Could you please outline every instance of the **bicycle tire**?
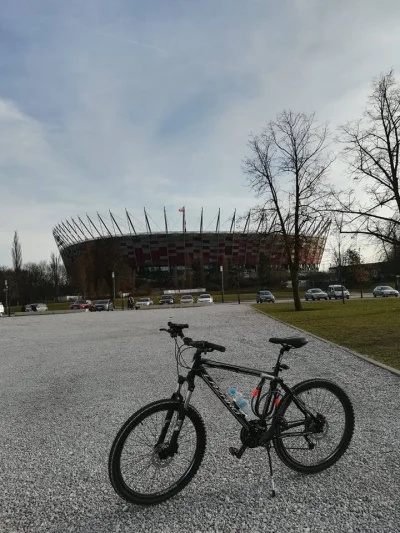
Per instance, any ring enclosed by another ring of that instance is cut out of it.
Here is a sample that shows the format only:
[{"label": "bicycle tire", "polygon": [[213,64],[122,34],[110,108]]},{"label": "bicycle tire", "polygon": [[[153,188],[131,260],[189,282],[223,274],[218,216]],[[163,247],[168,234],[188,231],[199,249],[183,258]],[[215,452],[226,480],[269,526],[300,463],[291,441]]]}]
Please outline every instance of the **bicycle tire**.
[{"label": "bicycle tire", "polygon": [[[330,467],[340,459],[347,449],[351,441],[353,435],[355,422],[353,406],[347,394],[337,385],[329,380],[319,379],[312,379],[299,383],[292,388],[293,392],[303,400],[305,404],[309,407],[305,398],[301,397],[305,393],[315,391],[328,391],[339,403],[343,410],[344,418],[344,427],[338,443],[332,451],[323,460],[307,464],[294,457],[286,443],[290,441],[289,433],[285,433],[285,425],[282,423],[278,425],[274,442],[274,446],[278,456],[286,466],[297,471],[310,474],[320,472]],[[319,443],[328,438],[329,434],[329,424],[332,423],[334,428],[334,417],[333,408],[329,409],[329,405],[325,405],[325,412],[320,413],[325,417],[327,422],[324,426],[322,434],[307,435],[310,441],[316,440],[313,450],[309,449],[309,457],[313,458],[313,451],[318,449]],[[300,411],[295,405],[292,399],[291,395],[286,394],[282,400],[279,410],[278,415],[284,422],[290,415],[287,413],[292,405],[298,414]],[[306,448],[293,448],[293,450],[302,450],[307,451],[308,442],[304,436],[298,438],[307,443]]]},{"label": "bicycle tire", "polygon": [[[144,492],[129,486],[121,468],[121,459],[127,439],[133,434],[136,429],[154,414],[172,412],[172,416],[179,411],[182,404],[178,401],[165,399],[154,402],[145,406],[132,415],[123,425],[114,440],[109,455],[109,478],[114,489],[119,496],[128,502],[143,505],[152,505],[160,503],[172,497],[185,488],[195,475],[203,459],[206,446],[206,430],[202,417],[195,408],[189,405],[185,414],[185,418],[177,444],[180,445],[183,429],[188,419],[194,427],[196,441],[193,456],[188,467],[179,478],[163,489],[157,492]],[[164,465],[151,444],[144,445],[151,448],[149,461],[155,469],[160,471],[166,467],[169,458],[165,460]],[[143,433],[141,433],[140,438],[134,446],[138,448],[143,445]],[[177,457],[180,453],[178,447]],[[142,461],[139,456],[138,462]],[[174,455],[170,462],[174,460]]]}]

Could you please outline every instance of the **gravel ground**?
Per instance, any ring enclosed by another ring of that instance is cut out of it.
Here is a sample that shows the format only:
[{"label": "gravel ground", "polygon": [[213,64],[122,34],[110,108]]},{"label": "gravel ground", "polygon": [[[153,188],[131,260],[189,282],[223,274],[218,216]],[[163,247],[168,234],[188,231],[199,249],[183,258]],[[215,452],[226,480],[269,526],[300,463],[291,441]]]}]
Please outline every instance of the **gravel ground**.
[{"label": "gravel ground", "polygon": [[[172,339],[157,330],[170,320],[189,322],[189,336],[226,345],[227,352],[214,356],[222,360],[271,370],[277,349],[266,340],[271,336],[296,334],[296,330],[267,318],[242,305],[217,305],[204,308],[151,310],[147,311],[33,316],[0,319],[1,346],[0,351],[1,368],[0,471],[2,482],[2,495],[0,503],[0,532],[83,532],[241,532],[363,532],[400,532],[400,468],[399,463],[400,421],[399,377],[312,337],[308,345],[287,355],[286,361],[292,369],[284,374],[289,385],[313,377],[329,377],[346,389],[355,405],[356,430],[349,450],[335,466],[318,475],[304,476],[288,469],[272,454],[278,495],[271,499],[266,450],[248,450],[240,461],[229,455],[227,447],[239,445],[239,426],[202,382],[193,394],[193,403],[203,415],[208,433],[208,443],[204,461],[197,475],[184,491],[164,504],[148,508],[126,505],[114,492],[108,480],[107,464],[110,447],[118,428],[137,409],[150,401],[169,396],[176,386]],[[254,378],[214,371],[213,376],[221,379],[222,388],[237,384],[244,393],[255,386]]]}]

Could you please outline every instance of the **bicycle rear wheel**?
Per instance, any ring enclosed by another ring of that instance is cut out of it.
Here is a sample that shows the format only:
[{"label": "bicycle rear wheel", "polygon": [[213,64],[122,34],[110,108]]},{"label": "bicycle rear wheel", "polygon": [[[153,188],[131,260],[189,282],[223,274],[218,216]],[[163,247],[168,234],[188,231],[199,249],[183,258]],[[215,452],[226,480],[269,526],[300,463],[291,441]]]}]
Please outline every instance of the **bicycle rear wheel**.
[{"label": "bicycle rear wheel", "polygon": [[186,411],[184,420],[180,432],[175,452],[170,454],[166,453],[173,431],[176,427],[181,403],[173,400],[160,400],[146,406],[137,412],[124,424],[114,440],[109,457],[109,474],[110,480],[117,494],[129,502],[144,505],[156,504],[166,500],[179,492],[189,483],[196,473],[200,465],[204,455],[206,443],[206,433],[204,423],[199,413],[190,405]]},{"label": "bicycle rear wheel", "polygon": [[340,459],[350,444],[354,429],[354,411],[350,400],[345,392],[333,382],[321,379],[319,380],[309,380],[298,384],[292,389],[296,397],[302,403],[318,418],[317,422],[313,418],[302,412],[293,400],[291,395],[284,395],[278,414],[282,422],[278,425],[274,444],[278,457],[290,468],[305,473],[316,473],[327,469]]}]

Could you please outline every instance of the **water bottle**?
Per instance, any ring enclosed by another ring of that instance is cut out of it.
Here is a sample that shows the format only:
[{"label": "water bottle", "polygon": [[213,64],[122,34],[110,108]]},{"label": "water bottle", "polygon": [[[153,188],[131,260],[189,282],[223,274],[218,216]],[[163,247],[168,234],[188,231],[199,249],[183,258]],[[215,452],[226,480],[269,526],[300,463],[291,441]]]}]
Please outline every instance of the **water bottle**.
[{"label": "water bottle", "polygon": [[248,419],[254,418],[254,414],[251,408],[250,404],[243,396],[243,394],[238,391],[233,387],[230,387],[227,392],[228,397],[234,401],[237,406],[245,415],[247,420]]}]

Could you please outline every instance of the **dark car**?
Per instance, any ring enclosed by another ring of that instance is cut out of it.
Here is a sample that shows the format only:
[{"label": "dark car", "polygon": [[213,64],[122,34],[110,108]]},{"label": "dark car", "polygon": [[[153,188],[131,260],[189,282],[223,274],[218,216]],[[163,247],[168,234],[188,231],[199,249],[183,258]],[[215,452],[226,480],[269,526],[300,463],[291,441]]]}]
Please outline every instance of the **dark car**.
[{"label": "dark car", "polygon": [[88,309],[92,312],[99,311],[114,311],[114,308],[113,301],[109,299],[104,299],[106,300],[97,300],[93,302],[91,307]]},{"label": "dark car", "polygon": [[31,304],[26,304],[21,307],[21,312],[31,312],[33,311],[32,306]]},{"label": "dark car", "polygon": [[159,299],[159,305],[168,304],[174,304],[175,302],[175,300],[173,296],[169,295],[162,295]]},{"label": "dark car", "polygon": [[256,299],[257,303],[265,303],[263,302],[275,303],[275,298],[271,292],[272,291],[266,290],[261,290],[257,292]]}]

